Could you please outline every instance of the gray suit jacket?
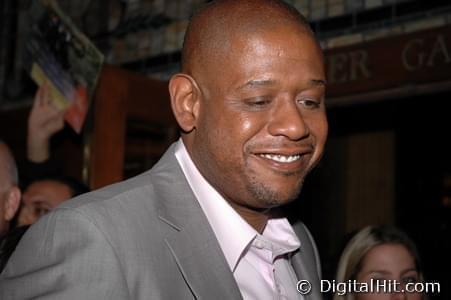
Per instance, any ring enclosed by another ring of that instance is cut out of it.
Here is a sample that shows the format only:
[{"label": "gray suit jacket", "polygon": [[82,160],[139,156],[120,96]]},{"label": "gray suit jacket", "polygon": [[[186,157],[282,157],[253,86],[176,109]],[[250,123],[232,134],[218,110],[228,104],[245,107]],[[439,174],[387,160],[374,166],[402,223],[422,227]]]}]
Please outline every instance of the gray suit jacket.
[{"label": "gray suit jacket", "polygon": [[[173,145],[153,169],[134,178],[81,196],[65,203],[38,221],[24,236],[0,277],[0,299],[94,299],[241,299],[241,294],[215,236],[203,212],[193,194],[176,160]],[[314,242],[303,224],[293,226],[301,241],[301,249],[292,257],[292,264],[299,278],[313,282],[313,291],[305,300],[317,300],[321,298],[319,290],[320,265]]]}]

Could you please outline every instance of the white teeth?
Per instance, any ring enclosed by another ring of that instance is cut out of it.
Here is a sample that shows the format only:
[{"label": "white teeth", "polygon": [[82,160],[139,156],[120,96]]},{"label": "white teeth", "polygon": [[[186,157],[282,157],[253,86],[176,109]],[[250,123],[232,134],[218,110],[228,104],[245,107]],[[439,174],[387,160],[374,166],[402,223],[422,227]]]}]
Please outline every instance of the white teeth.
[{"label": "white teeth", "polygon": [[272,160],[282,163],[290,163],[300,159],[301,156],[299,154],[297,155],[291,155],[287,156],[283,155],[263,154],[260,154],[261,157]]}]

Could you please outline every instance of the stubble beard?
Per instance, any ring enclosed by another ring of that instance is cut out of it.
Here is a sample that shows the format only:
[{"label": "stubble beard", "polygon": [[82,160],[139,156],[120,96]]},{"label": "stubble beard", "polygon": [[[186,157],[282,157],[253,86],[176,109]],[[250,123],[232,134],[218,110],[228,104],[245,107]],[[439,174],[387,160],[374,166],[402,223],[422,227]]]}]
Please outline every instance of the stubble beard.
[{"label": "stubble beard", "polygon": [[286,191],[280,191],[276,190],[268,184],[265,183],[258,179],[256,175],[249,176],[248,184],[246,186],[248,192],[255,200],[260,205],[262,209],[268,209],[278,207],[292,202],[298,198],[302,189],[304,178],[302,175],[297,172],[295,173],[287,173],[282,175],[288,177],[293,176],[297,176],[301,177],[297,186],[293,188],[291,192],[287,194]]}]

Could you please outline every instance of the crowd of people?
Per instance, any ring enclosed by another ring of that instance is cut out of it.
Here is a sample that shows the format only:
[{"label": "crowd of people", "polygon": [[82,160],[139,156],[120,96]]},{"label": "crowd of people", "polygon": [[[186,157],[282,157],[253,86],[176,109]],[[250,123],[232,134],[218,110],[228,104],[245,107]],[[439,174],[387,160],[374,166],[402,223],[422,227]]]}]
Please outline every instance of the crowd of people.
[{"label": "crowd of people", "polygon": [[[32,178],[21,193],[14,159],[6,144],[0,141],[0,215],[1,255],[0,299],[242,299],[294,299],[319,300],[327,296],[320,289],[321,270],[320,259],[313,237],[302,222],[290,224],[280,208],[298,198],[305,176],[315,167],[322,155],[328,131],[324,101],[326,81],[322,51],[305,18],[284,1],[270,0],[213,1],[193,16],[187,29],[182,52],[181,72],[172,77],[169,84],[172,110],[181,129],[181,137],[151,170],[133,178],[90,193],[84,184],[52,172],[49,142],[51,137],[64,127],[63,114],[52,106],[45,85],[39,89],[30,114],[27,141]],[[417,250],[410,239],[398,229],[388,226],[370,226],[359,231],[346,247],[339,262],[336,281],[341,282],[353,280],[363,283],[372,279],[397,281],[403,284],[424,281]],[[335,295],[333,299],[424,299],[424,293],[393,292],[357,293],[350,291],[342,295]],[[302,295],[297,288],[297,283],[304,280],[311,284],[311,290]]]},{"label": "crowd of people", "polygon": [[[0,184],[1,194],[0,209],[2,217],[0,221],[0,271],[2,270],[23,235],[31,225],[44,215],[64,201],[89,191],[88,187],[80,181],[72,177],[63,175],[51,158],[50,151],[50,141],[52,136],[64,128],[64,120],[63,113],[53,105],[46,84],[37,90],[29,116],[27,129],[27,160],[24,166],[24,172],[19,172],[13,154],[6,143],[0,140]],[[19,182],[19,173],[22,183]]]}]

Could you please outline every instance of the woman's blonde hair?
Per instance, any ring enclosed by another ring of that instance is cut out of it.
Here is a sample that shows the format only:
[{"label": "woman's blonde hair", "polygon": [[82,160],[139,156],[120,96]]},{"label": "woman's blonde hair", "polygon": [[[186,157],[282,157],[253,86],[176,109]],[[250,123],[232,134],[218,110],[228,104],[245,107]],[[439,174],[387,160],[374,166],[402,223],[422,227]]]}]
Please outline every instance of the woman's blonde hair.
[{"label": "woman's blonde hair", "polygon": [[[349,241],[344,249],[340,258],[337,270],[336,281],[337,283],[344,282],[348,282],[348,280],[355,280],[357,275],[361,269],[363,259],[368,252],[369,251],[376,246],[384,244],[399,244],[405,247],[412,256],[414,260],[416,269],[419,275],[419,278],[422,282],[423,278],[418,252],[414,243],[404,232],[392,226],[384,225],[382,226],[368,226],[362,229]],[[335,294],[333,300],[353,300],[354,296],[353,293],[348,293],[342,296]]]}]

